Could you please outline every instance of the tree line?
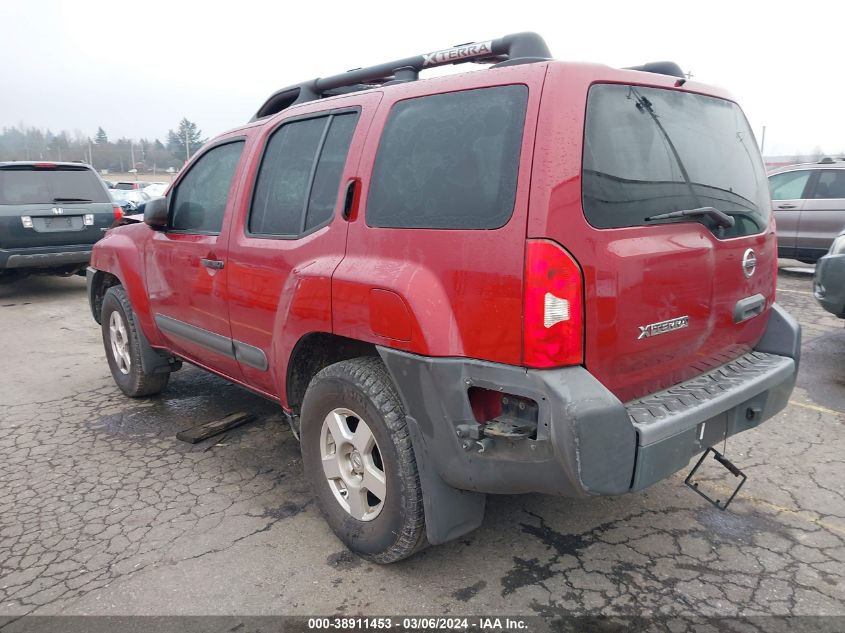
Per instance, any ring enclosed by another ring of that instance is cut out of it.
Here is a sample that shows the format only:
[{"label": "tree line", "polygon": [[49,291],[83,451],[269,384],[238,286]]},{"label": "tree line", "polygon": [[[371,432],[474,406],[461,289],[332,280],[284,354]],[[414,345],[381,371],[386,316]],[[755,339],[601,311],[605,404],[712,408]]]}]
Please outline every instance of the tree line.
[{"label": "tree line", "polygon": [[98,170],[107,170],[111,172],[126,172],[135,168],[141,173],[152,173],[170,168],[177,170],[199,149],[206,140],[195,123],[183,117],[175,130],[169,130],[165,142],[158,139],[132,139],[125,137],[111,139],[105,129],[99,127],[92,137],[77,130],[72,133],[64,130],[54,134],[51,130],[25,126],[3,127],[0,131],[0,161],[28,160],[33,161],[72,161],[92,164]]}]

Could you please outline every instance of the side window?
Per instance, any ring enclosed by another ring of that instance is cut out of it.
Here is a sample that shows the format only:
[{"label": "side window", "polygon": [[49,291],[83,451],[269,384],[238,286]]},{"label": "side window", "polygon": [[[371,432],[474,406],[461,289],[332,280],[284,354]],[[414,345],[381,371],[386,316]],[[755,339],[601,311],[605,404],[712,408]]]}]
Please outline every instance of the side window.
[{"label": "side window", "polygon": [[839,170],[823,170],[820,174],[813,193],[813,199],[836,199],[845,198],[845,169]]},{"label": "side window", "polygon": [[338,197],[340,181],[358,116],[356,111],[287,123],[273,133],[267,145],[256,183],[248,225],[249,233],[259,235],[295,237],[331,219]]},{"label": "side window", "polygon": [[512,215],[515,201],[519,159],[528,94],[527,86],[512,85],[419,97],[399,102],[393,107],[383,132],[374,166],[366,213],[367,225],[375,227],[454,229],[494,229],[505,225]]},{"label": "side window", "polygon": [[808,180],[812,172],[808,170],[788,172],[774,175],[769,178],[771,196],[773,200],[788,200],[801,199]]},{"label": "side window", "polygon": [[190,232],[211,233],[219,233],[221,229],[228,196],[236,168],[244,146],[243,140],[218,146],[210,150],[200,157],[178,184],[172,193],[171,204],[172,213],[170,225],[170,229]]}]

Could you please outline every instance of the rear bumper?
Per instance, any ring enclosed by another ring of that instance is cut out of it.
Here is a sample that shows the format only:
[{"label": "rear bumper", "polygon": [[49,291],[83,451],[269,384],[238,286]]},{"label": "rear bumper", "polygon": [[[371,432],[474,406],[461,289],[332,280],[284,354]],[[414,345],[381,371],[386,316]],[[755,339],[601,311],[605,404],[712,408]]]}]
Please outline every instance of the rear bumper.
[{"label": "rear bumper", "polygon": [[[794,387],[799,358],[800,328],[796,321],[777,305],[771,310],[767,332],[754,352],[667,390],[624,405],[582,366],[541,371],[466,359],[422,357],[386,348],[378,348],[398,387],[411,425],[417,459],[453,488],[489,493],[538,492],[565,496],[614,495],[644,488],[686,466],[692,457],[732,435],[756,426],[784,408]],[[459,424],[476,424],[466,392],[470,386],[499,390],[538,402],[538,427],[536,439],[510,440],[495,439],[481,452],[477,443],[458,437]]]},{"label": "rear bumper", "polygon": [[85,244],[83,245],[68,245],[44,247],[32,247],[16,249],[0,249],[0,269],[52,268],[77,264],[87,264],[90,260],[93,244]]},{"label": "rear bumper", "polygon": [[817,260],[814,281],[814,293],[817,300],[824,309],[838,317],[845,318],[845,255],[827,255]]}]

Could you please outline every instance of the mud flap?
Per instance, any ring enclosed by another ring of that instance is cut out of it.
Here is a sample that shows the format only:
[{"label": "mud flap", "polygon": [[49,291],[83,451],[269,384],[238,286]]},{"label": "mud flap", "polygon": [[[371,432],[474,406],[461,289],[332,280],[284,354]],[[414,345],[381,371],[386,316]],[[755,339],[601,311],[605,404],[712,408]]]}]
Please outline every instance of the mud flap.
[{"label": "mud flap", "polygon": [[427,539],[430,544],[435,545],[450,541],[478,528],[483,521],[486,501],[486,494],[456,489],[445,483],[437,473],[428,451],[424,438],[419,430],[417,422],[414,418],[406,414],[407,426],[410,432],[422,488]]}]

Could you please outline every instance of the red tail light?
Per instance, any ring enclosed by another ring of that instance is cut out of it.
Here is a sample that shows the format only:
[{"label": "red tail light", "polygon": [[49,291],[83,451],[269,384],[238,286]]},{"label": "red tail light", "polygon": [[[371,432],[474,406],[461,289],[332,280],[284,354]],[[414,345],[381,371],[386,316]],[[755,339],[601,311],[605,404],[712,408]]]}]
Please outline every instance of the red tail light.
[{"label": "red tail light", "polygon": [[114,218],[116,221],[122,219],[124,214],[122,208],[118,206],[114,206],[113,208],[114,214]]},{"label": "red tail light", "polygon": [[559,245],[549,240],[528,240],[526,255],[524,321],[523,344],[523,364],[530,367],[542,368],[581,364],[583,360],[583,282],[580,268],[573,258]]}]

